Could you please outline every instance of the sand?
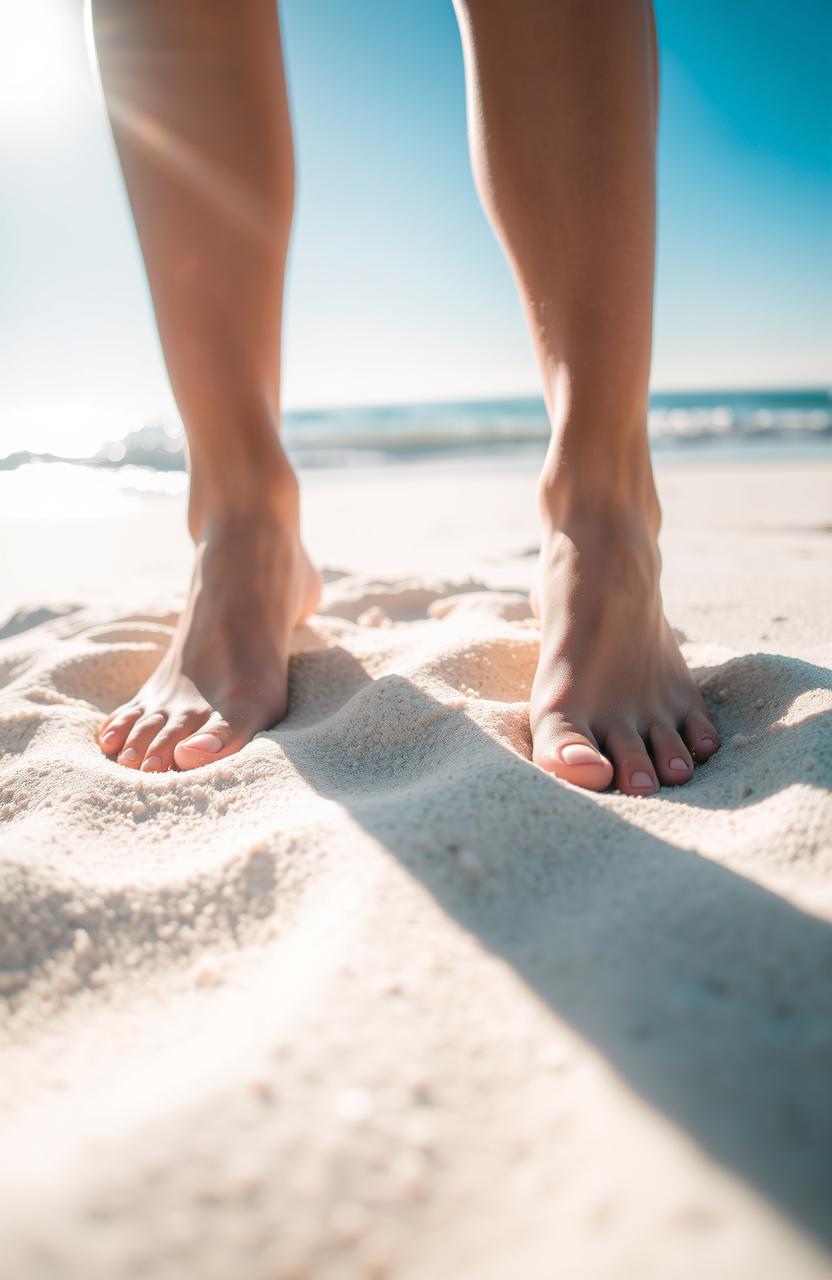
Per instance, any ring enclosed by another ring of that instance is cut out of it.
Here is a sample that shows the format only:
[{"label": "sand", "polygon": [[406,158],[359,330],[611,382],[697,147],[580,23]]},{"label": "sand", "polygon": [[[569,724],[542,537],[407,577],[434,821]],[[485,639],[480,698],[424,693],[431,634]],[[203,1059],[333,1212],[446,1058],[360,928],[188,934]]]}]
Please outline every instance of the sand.
[{"label": "sand", "polygon": [[188,775],[140,776],[102,759],[93,741],[98,721],[150,672],[169,637],[187,554],[179,499],[145,499],[121,510],[57,520],[23,514],[0,518],[0,538],[17,549],[2,601],[8,618],[0,651],[0,977],[4,997],[0,1062],[0,1274],[17,1279],[400,1277],[404,1280],[829,1276],[832,1272],[832,871],[829,466],[664,467],[666,599],[726,744],[689,786],[646,799],[587,794],[544,776],[528,762],[527,696],[539,639],[525,596],[536,538],[524,470],[422,468],[306,479],[307,522],[312,550],[329,569],[323,612],[296,636],[289,719],[233,758]]}]

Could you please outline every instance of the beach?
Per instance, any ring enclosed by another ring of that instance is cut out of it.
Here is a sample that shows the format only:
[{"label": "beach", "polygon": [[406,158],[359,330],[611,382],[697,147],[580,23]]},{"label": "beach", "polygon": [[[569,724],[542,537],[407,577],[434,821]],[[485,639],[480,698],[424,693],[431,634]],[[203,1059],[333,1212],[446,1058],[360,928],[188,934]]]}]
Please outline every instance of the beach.
[{"label": "beach", "polygon": [[832,675],[832,461],[666,462],[659,466],[665,605],[721,734],[722,750],[684,786],[647,798],[589,794],[546,776],[529,762],[528,695],[540,638],[526,598],[539,541],[529,466],[449,460],[303,472],[305,537],[327,581],[322,609],[295,637],[288,719],[230,758],[189,774],[138,775],[102,758],[94,739],[100,719],[141,685],[168,643],[189,569],[183,492],[117,493],[110,473],[54,472],[51,490],[11,472],[0,477],[0,536],[7,563],[0,594],[0,1147],[0,1272],[16,1280],[253,1277],[656,1280],[830,1276],[832,1177]]}]

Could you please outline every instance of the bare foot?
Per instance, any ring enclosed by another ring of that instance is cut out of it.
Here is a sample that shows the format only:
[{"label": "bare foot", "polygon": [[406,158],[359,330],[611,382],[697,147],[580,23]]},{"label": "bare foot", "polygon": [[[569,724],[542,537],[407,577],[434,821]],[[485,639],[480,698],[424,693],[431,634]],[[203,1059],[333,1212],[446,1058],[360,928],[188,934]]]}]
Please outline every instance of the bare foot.
[{"label": "bare foot", "polygon": [[718,749],[718,738],[697,685],[687,667],[663,612],[659,587],[660,559],[657,544],[659,510],[648,466],[631,495],[594,490],[579,502],[557,480],[540,488],[544,527],[537,588],[533,602],[541,622],[541,653],[531,695],[532,758],[539,767],[578,786],[601,791],[613,784],[628,795],[648,795],[663,787],[687,782],[692,776],[694,761],[704,762]]},{"label": "bare foot", "polygon": [[98,733],[102,752],[129,768],[152,772],[195,768],[238,751],[254,734],[279,722],[286,710],[290,632],[315,610],[320,596],[320,580],[300,542],[296,512],[289,503],[291,515],[283,518],[253,505],[256,514],[206,523],[206,532],[196,540],[195,566],[189,596],[170,646],[161,663],[134,698],[107,717]]}]

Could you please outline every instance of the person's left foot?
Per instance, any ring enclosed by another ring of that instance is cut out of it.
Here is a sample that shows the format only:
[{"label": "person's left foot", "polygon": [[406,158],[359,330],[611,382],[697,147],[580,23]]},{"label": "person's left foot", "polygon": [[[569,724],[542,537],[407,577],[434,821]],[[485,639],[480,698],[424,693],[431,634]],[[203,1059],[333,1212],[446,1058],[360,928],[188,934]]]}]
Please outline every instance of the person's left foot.
[{"label": "person's left foot", "polygon": [[718,735],[663,612],[659,587],[660,558],[656,542],[659,514],[648,463],[632,494],[605,491],[602,484],[576,502],[563,483],[554,485],[542,498],[544,533],[534,605],[541,622],[541,654],[532,690],[530,711],[534,762],[542,769],[583,788],[601,791],[613,784],[627,794],[644,795],[691,780],[695,761],[706,761],[718,748]]}]

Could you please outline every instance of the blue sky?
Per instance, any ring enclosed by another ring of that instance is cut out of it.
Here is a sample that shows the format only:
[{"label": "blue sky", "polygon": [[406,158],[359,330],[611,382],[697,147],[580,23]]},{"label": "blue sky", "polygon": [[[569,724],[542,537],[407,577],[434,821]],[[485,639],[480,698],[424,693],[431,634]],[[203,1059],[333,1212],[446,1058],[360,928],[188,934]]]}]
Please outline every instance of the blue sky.
[{"label": "blue sky", "polygon": [[[290,271],[285,348],[284,397],[288,407],[488,396],[536,391],[536,374],[513,282],[476,199],[468,164],[461,56],[451,0],[284,0],[282,11],[298,153],[299,197]],[[832,381],[832,106],[832,6],[825,0],[658,0],[663,97],[660,148],[660,212],[654,385],[659,389],[822,383]],[[0,14],[0,162],[4,176],[0,228],[0,447],[83,448],[147,420],[174,416],[134,237],[108,131],[87,64],[80,0],[28,0]]]}]

